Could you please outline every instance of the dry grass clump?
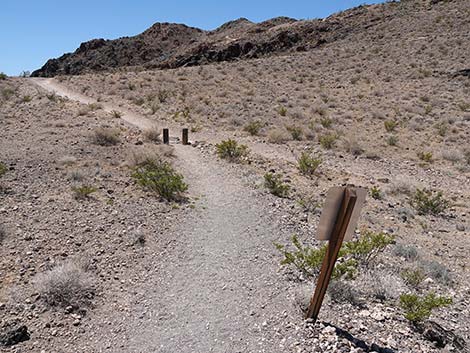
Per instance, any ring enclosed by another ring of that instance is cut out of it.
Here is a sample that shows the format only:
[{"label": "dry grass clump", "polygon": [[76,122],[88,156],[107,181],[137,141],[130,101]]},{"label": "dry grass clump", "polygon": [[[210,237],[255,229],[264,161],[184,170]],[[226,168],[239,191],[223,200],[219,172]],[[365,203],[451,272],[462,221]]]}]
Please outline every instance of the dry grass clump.
[{"label": "dry grass clump", "polygon": [[416,184],[412,181],[405,177],[397,176],[394,180],[393,179],[389,188],[389,193],[393,194],[394,195],[400,194],[411,195],[416,189]]},{"label": "dry grass clump", "polygon": [[76,163],[77,162],[77,158],[73,156],[72,156],[67,155],[62,157],[57,161],[59,165],[68,166],[70,166]]},{"label": "dry grass clump", "polygon": [[161,141],[160,135],[161,135],[160,129],[156,126],[153,126],[148,128],[143,131],[143,135],[146,140],[149,141],[157,143],[160,143]]},{"label": "dry grass clump", "polygon": [[91,138],[93,143],[102,146],[106,146],[117,145],[120,141],[120,134],[119,130],[112,128],[105,128],[101,127],[94,130],[94,131]]},{"label": "dry grass clump", "polygon": [[51,307],[60,307],[64,308],[70,306],[77,308],[90,304],[95,292],[94,287],[94,282],[91,275],[87,271],[86,267],[73,261],[69,261],[55,267],[49,271],[38,275],[35,280],[35,287],[44,303]]},{"label": "dry grass clump", "polygon": [[375,270],[371,271],[368,271],[362,274],[358,280],[360,283],[364,283],[363,287],[367,289],[368,293],[374,298],[383,301],[392,300],[398,298],[406,289],[406,285],[401,277],[393,273],[383,270]]},{"label": "dry grass clump", "polygon": [[129,152],[128,157],[127,155],[126,165],[131,168],[144,164],[148,162],[155,162],[163,160],[169,161],[170,159],[174,158],[174,148],[170,146],[166,145],[160,145],[158,146],[147,146],[139,148],[135,148]]},{"label": "dry grass clump", "polygon": [[291,138],[290,134],[285,130],[283,129],[277,128],[273,128],[275,129],[271,129],[268,133],[268,142],[276,144],[279,144],[284,143],[290,140]]},{"label": "dry grass clump", "polygon": [[364,150],[356,139],[352,137],[353,138],[348,138],[343,141],[344,146],[345,150],[355,156],[362,155],[360,154],[364,153]]}]

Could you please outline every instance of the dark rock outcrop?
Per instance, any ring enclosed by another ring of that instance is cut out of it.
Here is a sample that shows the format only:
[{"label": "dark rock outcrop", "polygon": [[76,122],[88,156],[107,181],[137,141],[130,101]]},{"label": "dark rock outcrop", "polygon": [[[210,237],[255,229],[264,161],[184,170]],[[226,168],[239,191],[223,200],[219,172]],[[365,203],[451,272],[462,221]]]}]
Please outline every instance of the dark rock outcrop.
[{"label": "dark rock outcrop", "polygon": [[30,339],[30,336],[27,327],[16,322],[11,322],[4,325],[0,329],[0,347],[4,346],[5,347],[12,346]]},{"label": "dark rock outcrop", "polygon": [[114,40],[95,39],[82,44],[74,53],[66,54],[59,58],[50,60],[40,69],[31,74],[35,77],[50,77],[58,75],[78,74],[95,71],[101,71],[124,67],[169,68],[198,65],[215,62],[254,58],[285,53],[292,51],[306,51],[347,37],[365,30],[373,31],[375,27],[395,16],[401,16],[400,12],[394,11],[394,3],[376,5],[362,6],[336,14],[324,19],[298,21],[287,17],[279,17],[259,23],[254,23],[244,18],[229,22],[212,31],[205,31],[179,24],[157,23],[144,32],[134,37],[126,37]]}]

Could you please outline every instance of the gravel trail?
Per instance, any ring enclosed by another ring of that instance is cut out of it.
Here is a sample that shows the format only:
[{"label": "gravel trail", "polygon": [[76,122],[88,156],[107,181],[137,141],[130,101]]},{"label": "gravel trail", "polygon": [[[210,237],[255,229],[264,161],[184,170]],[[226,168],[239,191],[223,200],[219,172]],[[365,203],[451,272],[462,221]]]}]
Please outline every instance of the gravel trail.
[{"label": "gravel trail", "polygon": [[[279,257],[273,245],[281,236],[275,216],[268,210],[264,194],[246,185],[239,169],[227,163],[222,162],[189,146],[176,145],[177,165],[190,186],[189,193],[196,202],[194,211],[165,236],[175,239],[169,249],[160,258],[157,251],[148,272],[142,275],[143,279],[129,294],[129,309],[126,314],[120,317],[109,318],[113,328],[109,333],[103,333],[103,339],[93,344],[96,351],[130,352],[277,352],[285,351],[280,342],[283,337],[275,334],[276,324],[292,310],[286,284],[277,273]],[[88,104],[93,100],[62,88],[58,83],[52,80],[34,80],[38,85],[57,94]],[[144,129],[150,122],[145,118],[127,112],[122,119]],[[113,106],[105,105],[104,109],[113,110]]]}]

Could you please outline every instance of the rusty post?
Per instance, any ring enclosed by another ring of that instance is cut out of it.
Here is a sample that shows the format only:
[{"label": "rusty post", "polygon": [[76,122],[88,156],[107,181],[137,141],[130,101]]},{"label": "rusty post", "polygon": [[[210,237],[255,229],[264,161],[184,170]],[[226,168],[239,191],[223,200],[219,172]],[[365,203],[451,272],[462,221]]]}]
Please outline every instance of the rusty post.
[{"label": "rusty post", "polygon": [[314,295],[311,299],[306,318],[316,321],[330,280],[333,273],[334,267],[347,229],[349,224],[354,207],[356,203],[357,197],[355,190],[349,187],[345,189],[342,201],[336,219],[332,234],[331,235],[321,269]]},{"label": "rusty post", "polygon": [[168,128],[164,128],[163,131],[163,143],[165,144],[169,144],[169,130]]},{"label": "rusty post", "polygon": [[189,140],[188,138],[189,132],[188,128],[183,128],[182,133],[182,143],[183,145],[187,145],[189,144]]}]

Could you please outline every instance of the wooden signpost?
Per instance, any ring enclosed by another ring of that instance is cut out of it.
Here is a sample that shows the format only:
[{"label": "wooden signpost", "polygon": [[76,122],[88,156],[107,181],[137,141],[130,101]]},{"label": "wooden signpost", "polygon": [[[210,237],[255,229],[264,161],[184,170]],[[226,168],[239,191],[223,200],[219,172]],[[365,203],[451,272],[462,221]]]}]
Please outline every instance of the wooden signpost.
[{"label": "wooden signpost", "polygon": [[165,144],[169,144],[169,130],[168,128],[164,128],[163,131],[163,143]]},{"label": "wooden signpost", "polygon": [[326,203],[321,216],[316,239],[329,241],[325,257],[323,261],[318,282],[307,312],[306,318],[316,321],[337,260],[340,249],[344,240],[350,240],[354,232],[365,197],[367,193],[365,189],[352,187],[335,187],[330,189],[327,195]]},{"label": "wooden signpost", "polygon": [[182,143],[183,145],[187,145],[189,144],[188,133],[189,135],[188,131],[188,128],[183,128],[182,133]]}]

